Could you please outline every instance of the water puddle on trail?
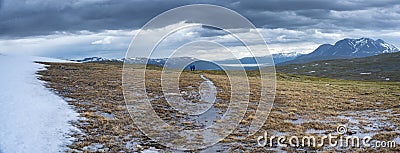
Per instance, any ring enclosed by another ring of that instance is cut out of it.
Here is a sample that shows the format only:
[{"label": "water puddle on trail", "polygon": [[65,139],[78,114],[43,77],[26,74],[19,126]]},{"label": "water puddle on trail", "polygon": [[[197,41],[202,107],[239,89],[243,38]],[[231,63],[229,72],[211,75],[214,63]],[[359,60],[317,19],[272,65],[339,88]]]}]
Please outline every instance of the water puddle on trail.
[{"label": "water puddle on trail", "polygon": [[199,88],[199,93],[201,98],[200,101],[206,103],[201,103],[198,105],[208,105],[209,107],[209,109],[202,114],[197,117],[197,122],[207,127],[212,125],[214,123],[213,122],[222,117],[222,112],[213,106],[216,100],[217,89],[212,81],[208,79],[202,75],[199,76],[205,81],[203,82],[202,82]]},{"label": "water puddle on trail", "polygon": [[[192,97],[188,100],[185,100],[182,104],[193,108],[186,108],[189,110],[193,109],[197,109],[196,112],[201,112],[200,114],[192,115],[188,115],[187,118],[182,118],[181,122],[185,122],[188,121],[194,123],[193,126],[197,126],[195,127],[203,129],[210,126],[216,122],[218,120],[222,118],[224,111],[214,106],[215,102],[216,103],[224,101],[216,98],[217,90],[217,88],[212,81],[207,78],[203,75],[199,75],[203,80],[203,81],[198,88],[198,91],[194,90],[187,92],[183,92],[182,91],[180,96],[187,97]],[[197,100],[196,102],[192,102],[194,101],[193,99]],[[192,88],[193,90],[193,87],[186,87],[188,88]],[[187,103],[191,103],[188,106]]]},{"label": "water puddle on trail", "polygon": [[164,104],[160,104],[154,105],[166,111],[171,111],[175,112],[171,114],[171,118],[165,118],[168,123],[171,119],[177,125],[185,129],[189,129],[194,128],[199,129],[203,129],[210,126],[223,116],[224,110],[219,109],[214,106],[215,103],[220,103],[225,102],[221,99],[216,98],[217,92],[217,88],[212,81],[207,78],[203,75],[199,76],[203,80],[197,89],[192,86],[182,87],[178,90],[170,88],[176,87],[167,83],[166,87],[170,89],[166,89],[167,92],[162,95],[150,95],[153,97],[149,98],[153,101],[157,101],[161,99],[165,99],[169,105]]}]

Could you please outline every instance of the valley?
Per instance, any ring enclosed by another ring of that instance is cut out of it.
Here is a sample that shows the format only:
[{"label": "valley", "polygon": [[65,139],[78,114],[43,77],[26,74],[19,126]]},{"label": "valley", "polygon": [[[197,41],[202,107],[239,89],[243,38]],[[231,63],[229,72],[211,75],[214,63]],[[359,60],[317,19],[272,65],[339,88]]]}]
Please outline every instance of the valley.
[{"label": "valley", "polygon": [[290,74],[311,76],[332,78],[350,80],[378,81],[391,82],[400,82],[400,55],[399,51],[394,53],[387,53],[374,56],[366,57],[362,58],[346,59],[328,60],[316,61],[308,63],[298,64],[294,64],[278,65],[276,68],[278,72],[286,73]]}]

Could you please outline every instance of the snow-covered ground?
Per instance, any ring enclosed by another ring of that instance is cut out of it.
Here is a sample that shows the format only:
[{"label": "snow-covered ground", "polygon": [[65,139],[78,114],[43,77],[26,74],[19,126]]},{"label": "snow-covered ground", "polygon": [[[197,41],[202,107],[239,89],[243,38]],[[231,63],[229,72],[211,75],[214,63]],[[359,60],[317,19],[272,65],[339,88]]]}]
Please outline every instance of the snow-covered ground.
[{"label": "snow-covered ground", "polygon": [[44,87],[43,82],[37,79],[36,72],[45,67],[32,61],[40,61],[63,62],[65,61],[45,58],[13,56],[0,55],[0,153],[19,152],[58,152],[64,150],[66,144],[70,143],[71,138],[68,138],[68,133],[75,128],[68,122],[77,119],[78,114],[60,97],[56,95],[48,89]]}]

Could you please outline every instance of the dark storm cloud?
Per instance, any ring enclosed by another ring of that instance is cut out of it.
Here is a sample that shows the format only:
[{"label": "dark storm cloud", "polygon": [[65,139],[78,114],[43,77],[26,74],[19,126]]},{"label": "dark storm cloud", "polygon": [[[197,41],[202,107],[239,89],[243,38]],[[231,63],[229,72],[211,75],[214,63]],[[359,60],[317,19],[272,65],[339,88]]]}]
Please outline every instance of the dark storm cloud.
[{"label": "dark storm cloud", "polygon": [[399,28],[400,20],[399,21],[400,12],[395,11],[400,9],[400,1],[396,0],[370,1],[361,1],[357,0],[353,1],[334,1],[312,0],[305,0],[301,1],[291,0],[284,1],[280,0],[260,1],[243,1],[238,2],[236,6],[241,12],[243,14],[259,27],[274,28],[301,29],[307,29],[311,28],[324,29],[334,28],[337,29],[351,29],[358,28],[371,30],[383,28],[388,29],[395,29]]},{"label": "dark storm cloud", "polygon": [[241,0],[239,4],[242,9],[262,10],[277,11],[284,11],[303,10],[316,9],[329,10],[344,11],[355,10],[366,9],[374,7],[384,7],[391,6],[395,4],[399,4],[397,0],[386,0],[376,1],[344,0],[329,1],[325,0],[267,0],[269,1],[259,0],[255,1]]},{"label": "dark storm cloud", "polygon": [[203,37],[211,37],[223,35],[228,34],[227,32],[222,30],[222,29],[215,27],[210,26],[202,25],[200,30],[195,32],[201,33],[200,34],[200,36]]},{"label": "dark storm cloud", "polygon": [[66,3],[60,2],[57,4],[41,4],[22,2],[13,2],[7,1],[7,10],[2,10],[0,17],[0,34],[3,35],[27,36],[32,35],[48,34],[57,31],[67,31],[71,32],[81,30],[85,30],[94,31],[106,29],[125,29],[129,28],[133,29],[137,29],[147,21],[158,14],[168,9],[185,4],[180,2],[170,3],[163,1],[156,2],[154,1],[101,1],[94,3]]},{"label": "dark storm cloud", "polygon": [[239,12],[253,22],[257,27],[274,28],[299,29],[317,28],[318,29],[346,29],[350,28],[373,29],[385,28],[388,29],[397,29],[400,23],[399,19],[399,0],[367,1],[325,1],[307,0],[303,1],[291,0],[284,1],[280,0],[258,1],[218,1],[214,0],[182,1],[142,0],[131,1],[127,0],[100,0],[62,1],[40,0],[23,0],[19,1],[9,0],[0,0],[0,37],[19,37],[37,35],[44,35],[59,32],[68,32],[72,33],[83,30],[94,31],[121,29],[137,29],[144,25],[146,22],[160,13],[172,8],[188,4],[199,3],[209,3],[224,6]]},{"label": "dark storm cloud", "polygon": [[289,29],[301,27],[314,25],[320,22],[320,21],[314,19],[309,17],[301,16],[296,15],[294,12],[289,11],[275,12],[269,11],[259,12],[253,11],[251,12],[246,12],[244,16],[248,17],[251,22],[255,24],[259,27],[270,28],[285,28]]}]

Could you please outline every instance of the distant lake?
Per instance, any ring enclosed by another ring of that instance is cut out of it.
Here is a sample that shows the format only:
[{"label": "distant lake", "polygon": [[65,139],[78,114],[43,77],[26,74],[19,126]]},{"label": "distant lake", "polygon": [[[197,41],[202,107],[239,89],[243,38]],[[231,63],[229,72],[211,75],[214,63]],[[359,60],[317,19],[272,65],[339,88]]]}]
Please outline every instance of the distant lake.
[{"label": "distant lake", "polygon": [[264,63],[262,64],[220,64],[221,66],[236,67],[255,67],[259,66],[258,67],[264,66],[268,66],[272,65],[268,63]]}]

